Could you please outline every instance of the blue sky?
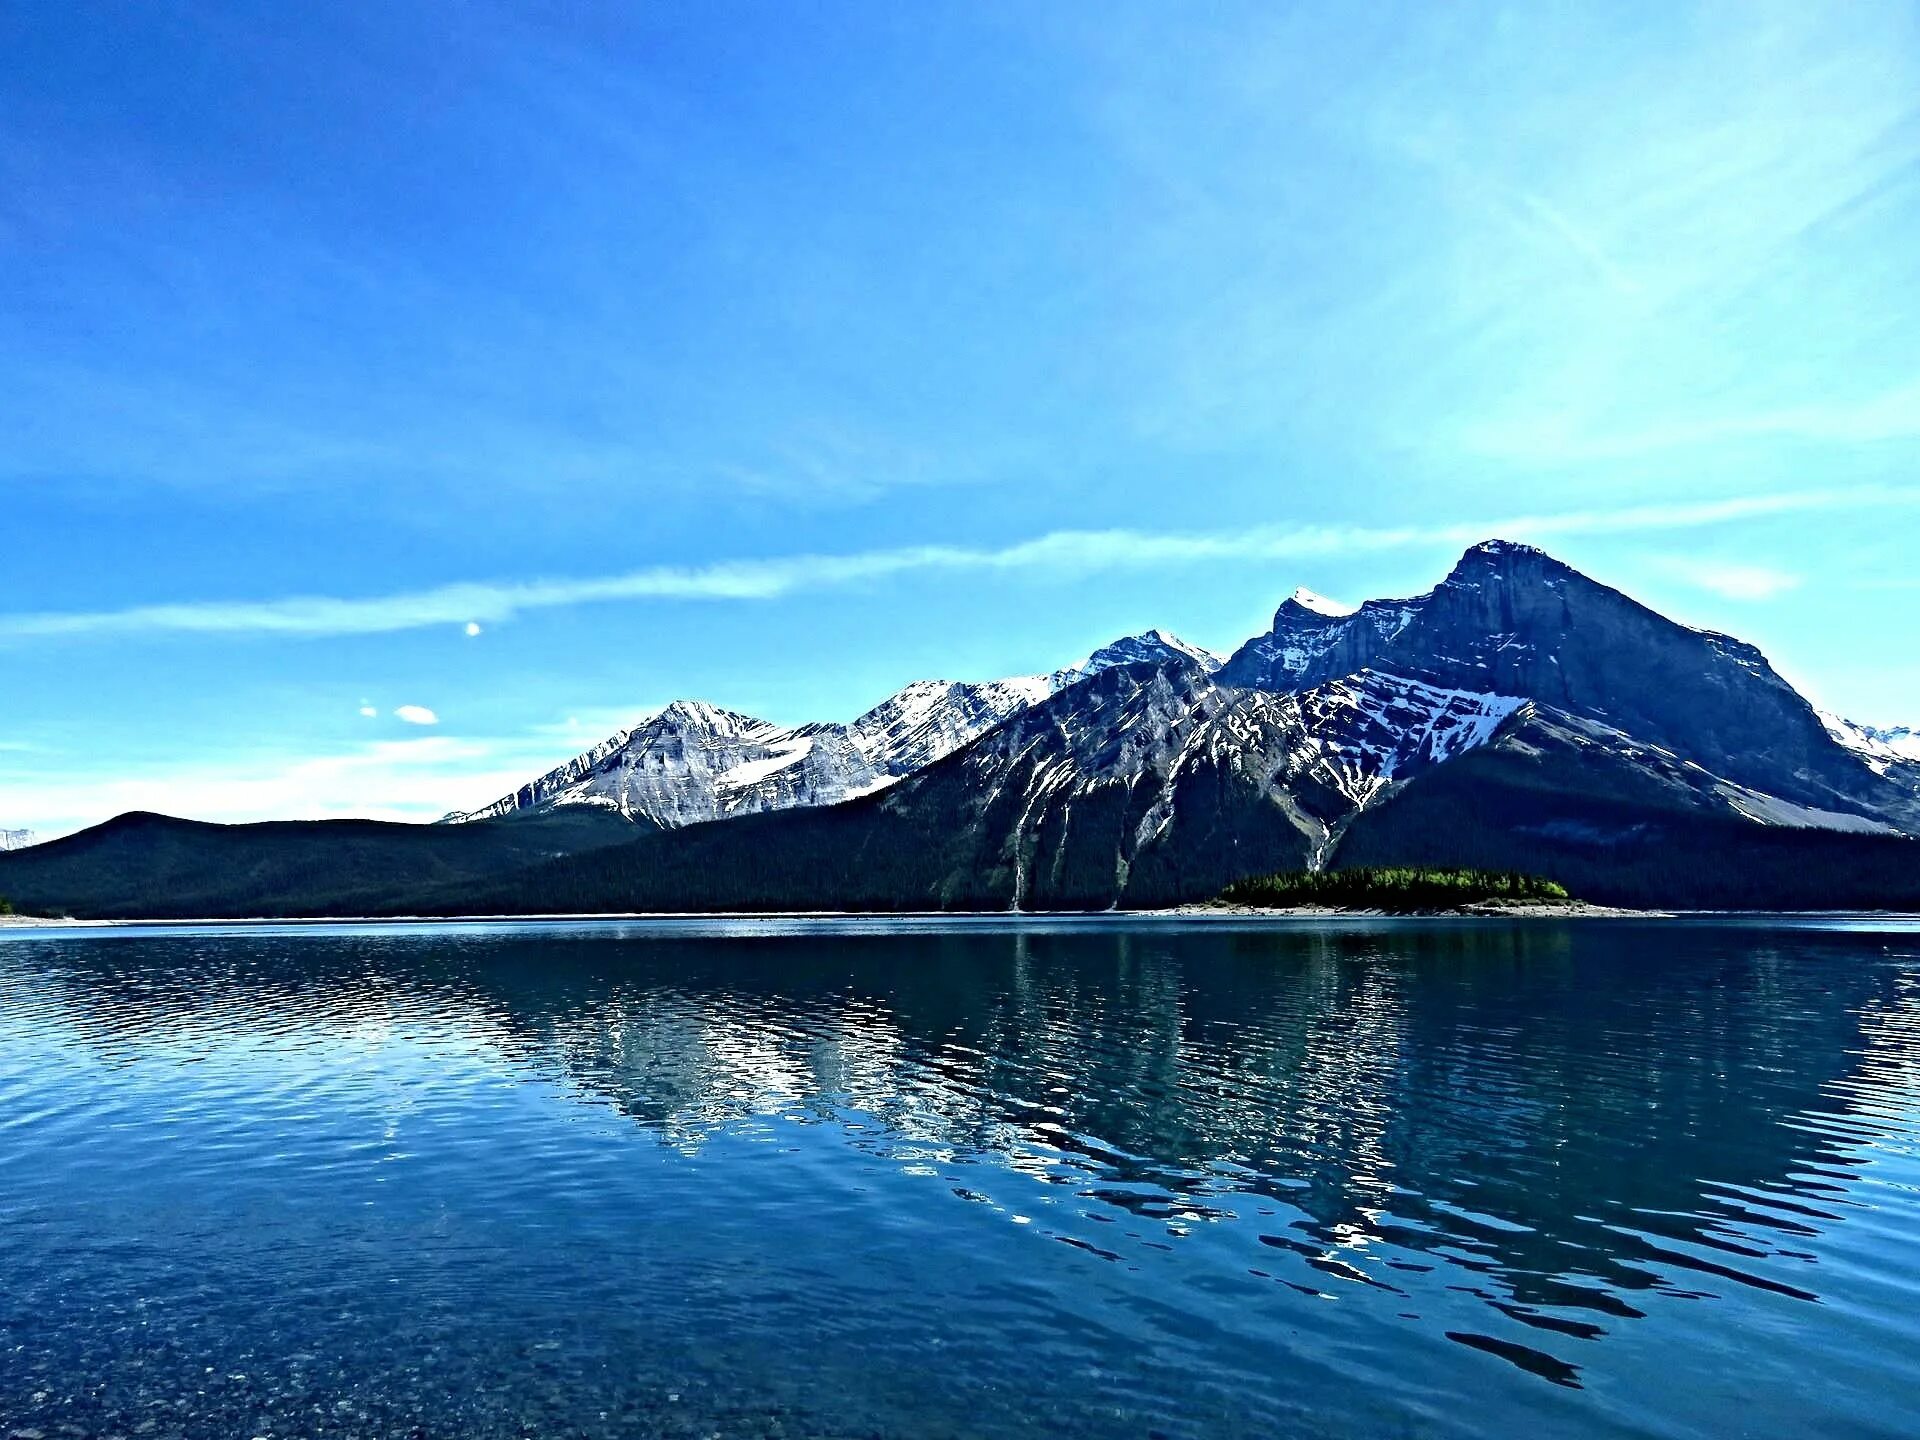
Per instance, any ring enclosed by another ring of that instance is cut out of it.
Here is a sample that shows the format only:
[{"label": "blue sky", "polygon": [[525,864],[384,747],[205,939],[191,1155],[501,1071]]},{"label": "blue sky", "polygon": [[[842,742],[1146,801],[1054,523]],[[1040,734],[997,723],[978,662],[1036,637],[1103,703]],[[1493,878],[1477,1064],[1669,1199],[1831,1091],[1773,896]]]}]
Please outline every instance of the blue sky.
[{"label": "blue sky", "polygon": [[571,3],[366,6],[19,3],[0,14],[0,822],[58,834],[134,806],[220,819],[345,813],[420,819],[487,799],[652,704],[692,695],[783,721],[848,717],[908,680],[1041,671],[1152,624],[1230,649],[1298,583],[1343,599],[1425,590],[1473,538],[1527,538],[1678,617],[1752,638],[1815,700],[1872,723],[1920,722],[1913,620],[1920,593],[1920,13],[1908,4],[1126,6]]}]

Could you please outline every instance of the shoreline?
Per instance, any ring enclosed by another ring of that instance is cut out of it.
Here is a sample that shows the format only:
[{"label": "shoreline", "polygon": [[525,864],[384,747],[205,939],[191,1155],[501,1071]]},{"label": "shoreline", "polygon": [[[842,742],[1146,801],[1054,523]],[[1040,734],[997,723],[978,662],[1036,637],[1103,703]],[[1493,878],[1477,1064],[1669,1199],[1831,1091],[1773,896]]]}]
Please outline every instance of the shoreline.
[{"label": "shoreline", "polygon": [[1445,909],[1413,910],[1328,906],[1264,907],[1218,902],[1197,902],[1156,909],[1024,911],[1003,910],[861,911],[830,910],[748,911],[561,912],[451,915],[345,915],[79,919],[20,915],[0,916],[0,931],[57,928],[132,928],[178,926],[260,927],[286,925],[471,924],[656,921],[759,921],[830,920],[998,922],[1065,920],[1164,920],[1386,918],[1420,919],[1473,918],[1672,918],[1680,914],[1715,913],[1642,910],[1574,903],[1473,904]]},{"label": "shoreline", "polygon": [[1709,914],[1717,912],[1615,907],[1577,901],[1472,901],[1456,907],[1395,910],[1373,907],[1316,906],[1263,907],[1230,902],[1202,902],[1150,913],[1190,916],[1224,915],[1239,918],[1279,916],[1393,918],[1675,918],[1682,914]]},{"label": "shoreline", "polygon": [[833,911],[554,912],[537,914],[405,915],[350,915],[79,919],[20,915],[0,916],[0,935],[49,930],[86,929],[119,930],[227,927],[237,929],[313,926],[443,925],[656,922],[713,922],[778,923],[798,921],[1005,924],[1094,921],[1103,923],[1358,920],[1664,920],[1748,917],[1769,918],[1860,916],[1888,919],[1919,919],[1915,912],[1839,910],[1713,910],[1639,909],[1578,902],[1481,902],[1445,909],[1413,910],[1324,906],[1262,907],[1220,902],[1203,902],[1156,909],[1080,911]]}]

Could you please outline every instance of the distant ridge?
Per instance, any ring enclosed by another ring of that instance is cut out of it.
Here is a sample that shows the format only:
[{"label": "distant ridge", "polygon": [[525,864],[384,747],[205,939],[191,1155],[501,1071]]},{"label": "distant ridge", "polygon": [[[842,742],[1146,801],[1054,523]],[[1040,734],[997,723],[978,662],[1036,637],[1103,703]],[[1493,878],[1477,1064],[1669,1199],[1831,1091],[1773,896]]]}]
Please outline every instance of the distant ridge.
[{"label": "distant ridge", "polygon": [[985,682],[923,681],[912,683],[847,724],[817,723],[787,728],[698,701],[675,701],[514,792],[474,811],[449,814],[444,823],[458,823],[572,805],[603,807],[633,822],[669,828],[737,815],[834,803],[876,792],[958,749],[995,725],[1067,687],[1119,665],[1189,659],[1212,671],[1221,659],[1159,630],[1122,638],[1049,675],[1032,675]]}]

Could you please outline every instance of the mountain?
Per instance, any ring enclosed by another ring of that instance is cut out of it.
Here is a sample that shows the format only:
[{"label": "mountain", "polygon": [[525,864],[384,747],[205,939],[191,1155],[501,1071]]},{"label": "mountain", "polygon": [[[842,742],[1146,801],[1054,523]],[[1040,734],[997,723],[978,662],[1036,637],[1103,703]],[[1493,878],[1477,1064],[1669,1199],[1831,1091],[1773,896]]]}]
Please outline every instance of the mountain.
[{"label": "mountain", "polygon": [[[1097,909],[1205,899],[1241,876],[1274,869],[1369,864],[1448,864],[1542,872],[1588,898],[1673,907],[1920,906],[1920,795],[1908,732],[1871,731],[1815,712],[1748,643],[1678,624],[1530,547],[1494,541],[1470,549],[1431,592],[1349,608],[1301,591],[1225,663],[1156,632],[1122,641],[1056,673],[978,685],[913,685],[848,724],[786,728],[690,701],[669,707],[459,826],[413,827],[415,837],[480,832],[471,853],[395,833],[360,836],[335,867],[311,830],[210,837],[196,830],[165,833],[166,866],[147,861],[151,838],[118,835],[102,859],[97,831],[0,860],[0,890],[29,906],[48,894],[99,913],[180,913],[183,894],[203,913],[287,913],[295,903],[340,914],[744,909]],[[576,838],[552,827],[596,823]]]},{"label": "mountain", "polygon": [[1296,598],[1279,607],[1272,631],[1245,644],[1219,672],[1223,683],[1289,691],[1369,668],[1455,688],[1520,696],[1602,722],[1700,763],[1716,774],[1822,808],[1871,813],[1885,800],[1856,756],[1835,743],[1817,712],[1746,642],[1678,624],[1530,546],[1492,540],[1470,549],[1437,588],[1418,598],[1368,602],[1347,615],[1310,607]]},{"label": "mountain", "polygon": [[786,728],[697,701],[676,701],[512,793],[472,812],[457,812],[444,818],[456,823],[575,805],[602,807],[636,823],[669,828],[743,814],[831,804],[875,792],[951,753],[1001,722],[1065,688],[1119,665],[1187,660],[1211,672],[1220,659],[1158,630],[1119,640],[1054,673],[984,682],[923,681],[911,684],[847,724],[818,723]]},{"label": "mountain", "polygon": [[1801,909],[1828,905],[1920,907],[1920,842],[1866,817],[1810,810],[1725,780],[1610,727],[1526,699],[1453,691],[1370,671],[1291,694],[1217,685],[1192,665],[1121,667],[1056,696],[885,792],[847,803],[696,826],[426,896],[422,908],[448,913],[510,912],[543,906],[573,911],[1097,909],[1161,905],[1210,896],[1241,875],[1328,863],[1449,863],[1547,872],[1595,898],[1623,903]]},{"label": "mountain", "polygon": [[36,837],[33,831],[28,829],[0,829],[0,852],[24,849],[36,843]]},{"label": "mountain", "polygon": [[569,909],[1085,909],[1161,905],[1208,896],[1248,873],[1334,864],[1449,864],[1544,872],[1597,899],[1640,904],[1816,908],[1824,904],[1920,906],[1920,845],[1887,817],[1802,804],[1773,790],[1743,784],[1607,723],[1522,696],[1449,688],[1368,669],[1291,692],[1221,684],[1193,663],[1119,667],[1052,697],[887,791],[849,804],[702,826],[450,892],[430,902],[453,912],[523,909],[536,895]]},{"label": "mountain", "polygon": [[768,813],[647,836],[630,845],[428,897],[428,908],[454,912],[524,909],[536,894],[566,909],[1054,909],[1156,904],[1210,895],[1241,874],[1315,863],[1345,820],[1384,790],[1485,742],[1519,702],[1375,675],[1349,677],[1295,696],[1221,688],[1199,660],[1115,666],[1030,707],[963,749],[878,793],[840,805]]}]

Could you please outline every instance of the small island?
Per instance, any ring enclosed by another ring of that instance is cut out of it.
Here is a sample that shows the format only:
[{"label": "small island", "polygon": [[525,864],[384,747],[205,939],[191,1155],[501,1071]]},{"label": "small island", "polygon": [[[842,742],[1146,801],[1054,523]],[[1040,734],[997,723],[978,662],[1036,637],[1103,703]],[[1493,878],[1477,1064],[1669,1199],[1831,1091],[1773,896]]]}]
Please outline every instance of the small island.
[{"label": "small island", "polygon": [[1214,912],[1250,913],[1274,911],[1410,914],[1628,914],[1633,912],[1592,905],[1573,897],[1560,882],[1521,872],[1436,868],[1393,867],[1281,872],[1244,878],[1228,886],[1215,900],[1196,909]]}]

